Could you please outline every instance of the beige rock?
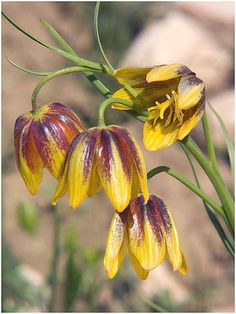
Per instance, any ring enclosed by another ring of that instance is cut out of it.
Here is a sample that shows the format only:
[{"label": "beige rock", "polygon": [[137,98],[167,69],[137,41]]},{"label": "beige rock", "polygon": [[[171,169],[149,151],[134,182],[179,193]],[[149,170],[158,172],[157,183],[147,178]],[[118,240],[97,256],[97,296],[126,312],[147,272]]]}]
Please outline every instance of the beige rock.
[{"label": "beige rock", "polygon": [[227,83],[232,66],[232,58],[230,52],[221,45],[214,37],[207,27],[206,27],[199,22],[183,13],[176,11],[171,11],[163,20],[151,23],[145,28],[132,44],[121,65],[129,65],[140,66],[170,63],[182,63],[188,66],[201,78],[205,81],[208,92],[216,91],[223,88]]}]

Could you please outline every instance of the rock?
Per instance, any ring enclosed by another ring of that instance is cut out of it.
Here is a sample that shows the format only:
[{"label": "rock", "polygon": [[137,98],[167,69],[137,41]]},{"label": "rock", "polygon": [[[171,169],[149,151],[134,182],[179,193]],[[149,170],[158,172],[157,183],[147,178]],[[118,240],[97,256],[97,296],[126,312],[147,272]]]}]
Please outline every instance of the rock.
[{"label": "rock", "polygon": [[211,31],[201,23],[183,13],[176,11],[172,11],[162,20],[150,23],[138,36],[134,41],[127,53],[121,65],[146,66],[150,66],[158,64],[173,63],[183,63],[190,67],[199,77],[205,81],[208,93],[214,92],[225,87],[231,75],[232,63],[232,59],[231,52],[220,44],[212,35]]}]

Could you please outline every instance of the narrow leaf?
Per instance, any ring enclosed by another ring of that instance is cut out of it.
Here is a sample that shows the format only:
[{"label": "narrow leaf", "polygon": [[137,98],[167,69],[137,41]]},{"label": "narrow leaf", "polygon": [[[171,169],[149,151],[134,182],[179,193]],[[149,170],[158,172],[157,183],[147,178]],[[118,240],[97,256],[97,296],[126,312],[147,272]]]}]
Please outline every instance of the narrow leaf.
[{"label": "narrow leaf", "polygon": [[222,131],[224,135],[225,140],[227,147],[230,163],[231,167],[231,171],[233,179],[234,179],[235,167],[235,161],[234,157],[235,155],[233,143],[232,143],[229,132],[226,127],[225,124],[220,116],[215,110],[211,104],[208,104],[209,107],[212,111],[216,117],[218,121],[220,124]]},{"label": "narrow leaf", "polygon": [[7,57],[6,56],[7,61],[12,65],[18,69],[26,73],[33,74],[31,75],[43,76],[47,76],[53,73],[54,72],[39,72],[28,69],[16,64],[17,63],[15,63]]}]

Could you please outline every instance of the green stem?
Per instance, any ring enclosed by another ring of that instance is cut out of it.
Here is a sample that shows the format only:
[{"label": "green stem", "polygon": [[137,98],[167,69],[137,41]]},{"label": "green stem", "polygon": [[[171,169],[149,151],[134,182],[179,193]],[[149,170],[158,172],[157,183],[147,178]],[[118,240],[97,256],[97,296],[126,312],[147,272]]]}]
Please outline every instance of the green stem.
[{"label": "green stem", "polygon": [[168,173],[170,175],[175,178],[191,190],[197,195],[200,197],[213,208],[217,211],[217,213],[223,217],[224,217],[222,207],[220,206],[213,200],[207,195],[199,188],[194,184],[187,179],[178,172],[175,170],[169,167],[165,166],[161,166],[154,168],[150,171],[149,171],[147,175],[149,179],[159,173],[164,172]]},{"label": "green stem", "polygon": [[58,279],[58,269],[60,253],[60,231],[61,223],[60,210],[57,204],[54,208],[55,210],[54,215],[55,213],[54,222],[54,231],[53,250],[53,254],[52,258],[51,267],[49,278],[49,282],[51,289],[51,294],[48,306],[48,311],[51,312],[56,312],[56,291]]},{"label": "green stem", "polygon": [[114,69],[113,67],[106,56],[106,55],[103,49],[100,38],[98,26],[98,19],[99,13],[100,3],[98,0],[95,7],[94,16],[94,31],[97,42],[102,56],[105,62],[110,70],[110,72],[111,76],[114,71]]},{"label": "green stem", "polygon": [[205,137],[208,153],[208,154],[212,167],[219,176],[220,174],[217,165],[216,157],[215,152],[213,140],[211,134],[210,126],[209,124],[206,109],[205,111],[202,118],[202,123]]},{"label": "green stem", "polygon": [[116,98],[109,98],[102,102],[99,108],[98,115],[98,125],[101,126],[102,126],[106,125],[104,116],[105,114],[105,110],[113,103],[119,103],[125,105],[134,110],[138,112],[139,114],[147,116],[149,114],[141,108],[130,101],[122,99]]},{"label": "green stem", "polygon": [[[234,257],[234,247],[228,238],[223,229],[215,213],[213,213],[209,207],[209,203],[208,205],[203,199],[203,204],[205,208],[209,218],[214,226],[220,237],[222,242],[232,257]],[[184,152],[192,170],[198,188],[201,188],[200,183],[198,179],[197,174],[190,156],[189,154],[190,154],[185,147],[180,141],[179,143]],[[225,221],[230,230],[230,226],[228,225],[228,221],[224,219]]]},{"label": "green stem", "polygon": [[184,145],[191,153],[198,162],[207,175],[211,181],[221,201],[225,216],[227,219],[231,227],[231,231],[235,230],[234,229],[234,212],[233,214],[234,203],[229,192],[226,187],[224,182],[217,174],[205,156],[197,145],[190,136],[186,136],[182,141]]},{"label": "green stem", "polygon": [[[41,21],[43,25],[51,35],[60,45],[66,52],[71,54],[77,57],[79,57],[75,51],[73,49],[64,39],[50,24],[43,20]],[[89,71],[88,71],[83,72],[83,73],[92,85],[106,98],[107,98],[111,97],[111,93],[107,87],[95,76],[93,72]]]},{"label": "green stem", "polygon": [[37,101],[37,97],[39,92],[44,85],[49,81],[57,77],[67,74],[75,72],[82,72],[86,70],[87,69],[83,67],[79,67],[75,66],[76,67],[71,67],[67,68],[54,72],[43,79],[37,84],[32,94],[32,109],[35,113],[38,108]]},{"label": "green stem", "polygon": [[25,35],[30,38],[36,42],[49,49],[66,58],[76,63],[77,65],[87,67],[89,71],[90,70],[97,70],[105,73],[110,72],[110,69],[105,65],[100,64],[86,59],[81,58],[76,55],[72,55],[72,54],[65,51],[47,43],[43,41],[31,33],[28,32],[20,26],[13,20],[3,11],[2,10],[2,15],[15,27]]}]

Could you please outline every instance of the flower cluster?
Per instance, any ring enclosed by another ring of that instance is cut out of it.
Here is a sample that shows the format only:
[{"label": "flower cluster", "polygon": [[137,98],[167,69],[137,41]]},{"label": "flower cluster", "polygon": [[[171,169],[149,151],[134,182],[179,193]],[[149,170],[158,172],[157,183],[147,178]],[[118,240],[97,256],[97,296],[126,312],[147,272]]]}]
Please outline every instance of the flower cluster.
[{"label": "flower cluster", "polygon": [[[140,278],[145,279],[150,271],[160,264],[166,258],[172,265],[174,270],[186,274],[187,266],[178,237],[174,221],[168,209],[161,199],[155,195],[149,194],[145,162],[141,151],[136,141],[130,133],[125,129],[115,125],[94,127],[89,129],[85,129],[76,114],[62,104],[54,103],[27,113],[18,118],[15,125],[15,147],[17,166],[22,177],[30,193],[36,194],[42,179],[43,168],[46,167],[57,181],[57,187],[51,202],[55,205],[65,193],[69,192],[69,205],[74,208],[79,206],[86,196],[91,197],[103,187],[115,210],[114,216],[109,230],[104,261],[105,268],[110,279],[115,276],[124,258],[127,248],[132,265]],[[113,97],[131,101],[136,105],[147,110],[148,114],[144,127],[143,137],[145,147],[150,150],[157,150],[168,146],[179,139],[183,139],[198,122],[203,112],[205,96],[204,85],[188,67],[177,64],[148,68],[122,68],[115,71],[113,75],[124,87],[114,93]],[[124,110],[130,109],[121,103],[114,103],[112,108]],[[135,92],[136,98],[125,88],[128,84]]]}]

